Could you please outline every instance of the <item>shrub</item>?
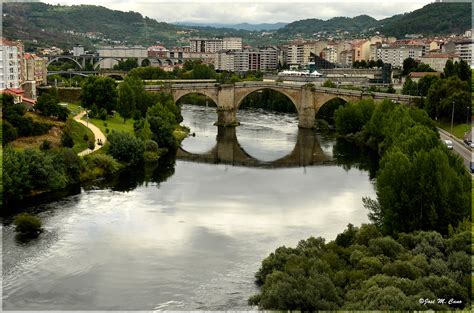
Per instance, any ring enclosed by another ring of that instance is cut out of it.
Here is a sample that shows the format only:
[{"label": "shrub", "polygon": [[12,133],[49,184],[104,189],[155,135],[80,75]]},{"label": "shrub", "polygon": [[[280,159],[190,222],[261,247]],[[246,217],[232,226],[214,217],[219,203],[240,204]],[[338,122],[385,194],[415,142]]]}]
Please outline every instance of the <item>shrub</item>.
[{"label": "shrub", "polygon": [[47,140],[44,140],[41,144],[39,148],[40,148],[41,151],[45,151],[51,149],[51,142]]},{"label": "shrub", "polygon": [[87,134],[83,134],[85,135],[83,137],[84,141],[88,142],[89,140],[89,138]]},{"label": "shrub", "polygon": [[102,154],[91,154],[93,155],[88,155],[84,158],[85,162],[83,169],[83,173],[82,177],[83,179],[88,178],[96,178],[94,177],[90,177],[92,172],[94,172],[94,169],[98,169],[100,173],[95,176],[100,176],[101,174],[106,175],[110,175],[116,173],[120,169],[120,165],[115,159],[108,155]]},{"label": "shrub", "polygon": [[106,127],[105,131],[107,134],[111,131],[107,128]]},{"label": "shrub", "polygon": [[124,132],[120,132],[112,131],[108,138],[110,145],[108,151],[110,155],[119,161],[127,163],[134,164],[138,163],[143,160],[144,146],[143,142],[139,140],[131,134]]},{"label": "shrub", "polygon": [[37,236],[41,231],[41,229],[42,223],[40,219],[30,214],[26,213],[21,213],[14,218],[13,224],[16,226],[15,231],[21,235],[26,236]]},{"label": "shrub", "polygon": [[94,140],[89,140],[88,143],[88,147],[90,150],[94,150],[95,146],[95,144]]},{"label": "shrub", "polygon": [[106,120],[107,116],[107,112],[106,109],[102,108],[101,108],[98,113],[98,117],[102,120]]}]

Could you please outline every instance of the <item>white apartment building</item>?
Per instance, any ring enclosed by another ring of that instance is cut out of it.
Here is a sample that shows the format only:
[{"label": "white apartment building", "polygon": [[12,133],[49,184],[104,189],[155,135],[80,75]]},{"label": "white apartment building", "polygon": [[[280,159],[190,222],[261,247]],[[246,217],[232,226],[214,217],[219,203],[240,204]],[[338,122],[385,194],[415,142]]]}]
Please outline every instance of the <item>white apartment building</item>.
[{"label": "white apartment building", "polygon": [[21,73],[21,66],[19,56],[19,52],[18,48],[16,44],[10,41],[6,40],[1,40],[0,43],[0,90],[8,88],[20,88],[21,82],[20,71]]},{"label": "white apartment building", "polygon": [[219,38],[205,39],[207,38],[200,38],[190,39],[190,46],[191,52],[199,52],[214,53],[223,50],[242,50],[242,38],[234,37],[226,37],[221,39]]},{"label": "white apartment building", "polygon": [[226,37],[224,38],[223,39],[223,49],[226,50],[242,50],[242,38],[238,37]]},{"label": "white apartment building", "polygon": [[459,59],[456,55],[452,54],[432,53],[424,55],[421,59],[421,62],[428,65],[434,70],[438,72],[443,72],[445,66],[447,61],[450,60],[454,62],[460,61],[459,60]]},{"label": "white apartment building", "polygon": [[424,48],[422,45],[385,45],[380,48],[380,52],[376,53],[381,57],[379,57],[384,63],[388,63],[395,67],[403,67],[403,61],[407,58],[412,58],[416,60],[420,60],[423,54]]},{"label": "white apartment building", "polygon": [[278,48],[274,47],[265,47],[259,49],[260,55],[260,70],[265,71],[278,69],[278,54],[279,53]]},{"label": "white apartment building", "polygon": [[225,71],[234,71],[235,69],[235,55],[236,54],[231,51],[227,50],[228,51],[221,51],[215,54],[215,61],[214,63],[215,69]]},{"label": "white apartment building", "polygon": [[474,42],[471,38],[466,40],[462,40],[455,43],[455,54],[461,59],[465,61],[472,67],[474,66],[472,54],[474,50]]}]

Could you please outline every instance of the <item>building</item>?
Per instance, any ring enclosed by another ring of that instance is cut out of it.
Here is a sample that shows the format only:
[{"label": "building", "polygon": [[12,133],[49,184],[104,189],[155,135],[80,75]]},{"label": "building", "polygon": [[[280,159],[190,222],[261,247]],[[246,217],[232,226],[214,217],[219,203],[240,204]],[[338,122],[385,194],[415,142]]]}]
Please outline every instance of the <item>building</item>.
[{"label": "building", "polygon": [[414,82],[419,82],[420,79],[426,76],[434,76],[439,77],[440,75],[440,73],[438,72],[411,72],[410,71],[409,76]]},{"label": "building", "polygon": [[73,56],[80,56],[85,54],[85,51],[84,46],[78,44],[73,47]]},{"label": "building", "polygon": [[433,53],[429,53],[421,57],[421,62],[428,65],[434,70],[438,72],[443,72],[445,66],[447,61],[450,60],[454,62],[461,60],[454,54]]},{"label": "building", "polygon": [[455,42],[455,54],[461,59],[465,61],[472,67],[473,67],[473,59],[472,54],[474,50],[474,43],[473,39],[465,39],[467,40],[462,40]]},{"label": "building", "polygon": [[215,54],[215,58],[214,65],[216,70],[225,71],[234,71],[235,69],[235,54],[233,51],[229,50],[222,50]]},{"label": "building", "polygon": [[156,45],[154,46],[152,46],[147,49],[148,57],[153,58],[168,58],[169,56],[169,50],[164,47],[165,46]]},{"label": "building", "polygon": [[25,81],[35,81],[36,86],[44,85],[47,81],[47,59],[37,56],[36,54],[24,53],[23,58],[23,66],[24,70],[23,70],[25,77]]},{"label": "building", "polygon": [[259,49],[228,50],[222,50],[215,54],[214,65],[216,70],[225,71],[241,72],[254,71],[270,71],[278,69],[278,48],[270,46],[271,47],[263,47]]},{"label": "building", "polygon": [[278,61],[279,50],[277,47],[273,46],[267,46],[269,47],[265,47],[259,48],[260,56],[260,70],[263,71],[269,71],[278,69],[279,59]]},{"label": "building", "polygon": [[17,44],[9,40],[1,39],[0,42],[0,90],[8,88],[18,89],[21,85],[21,62],[20,64],[21,56],[19,59],[19,49]]},{"label": "building", "polygon": [[354,50],[354,61],[356,61],[369,60],[370,52],[370,48],[371,42],[368,40],[356,40],[351,43]]},{"label": "building", "polygon": [[141,65],[142,61],[148,57],[148,51],[146,48],[139,46],[128,47],[122,46],[116,46],[114,47],[104,47],[98,49],[98,53],[100,58],[104,58],[99,63],[101,69],[112,69],[121,60],[125,60],[131,58],[135,58],[138,60],[138,64]]},{"label": "building", "polygon": [[378,54],[380,59],[385,63],[390,64],[394,67],[399,67],[399,68],[403,67],[403,61],[407,58],[412,58],[416,60],[420,60],[423,54],[424,46],[422,45],[403,45],[393,44],[391,45],[382,45]]},{"label": "building", "polygon": [[29,109],[33,107],[36,103],[36,101],[30,98],[24,96],[24,92],[22,89],[16,88],[8,88],[0,90],[0,94],[8,94],[13,96],[13,100],[15,104],[20,103],[24,103],[27,107]]},{"label": "building", "polygon": [[211,38],[213,39],[200,38],[190,39],[190,48],[191,52],[199,52],[214,53],[223,50],[242,50],[242,38],[236,37],[226,37],[224,38]]},{"label": "building", "polygon": [[236,37],[224,37],[223,40],[223,49],[226,50],[242,50],[242,38]]}]

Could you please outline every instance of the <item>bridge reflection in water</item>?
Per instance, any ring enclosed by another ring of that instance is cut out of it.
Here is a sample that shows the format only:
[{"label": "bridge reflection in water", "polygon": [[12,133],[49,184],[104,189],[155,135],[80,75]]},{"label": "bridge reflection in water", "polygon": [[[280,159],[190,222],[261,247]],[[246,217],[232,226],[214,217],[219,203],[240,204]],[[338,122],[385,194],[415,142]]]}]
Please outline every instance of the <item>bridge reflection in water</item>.
[{"label": "bridge reflection in water", "polygon": [[235,127],[225,127],[219,126],[216,138],[216,145],[210,151],[200,154],[189,152],[180,147],[177,151],[176,158],[181,160],[204,163],[217,164],[226,164],[249,167],[272,168],[281,168],[302,167],[314,165],[335,164],[331,156],[328,156],[322,149],[316,137],[314,130],[298,128],[297,141],[294,148],[291,153],[279,159],[272,161],[264,161],[256,159],[247,153],[241,146],[238,141]]}]

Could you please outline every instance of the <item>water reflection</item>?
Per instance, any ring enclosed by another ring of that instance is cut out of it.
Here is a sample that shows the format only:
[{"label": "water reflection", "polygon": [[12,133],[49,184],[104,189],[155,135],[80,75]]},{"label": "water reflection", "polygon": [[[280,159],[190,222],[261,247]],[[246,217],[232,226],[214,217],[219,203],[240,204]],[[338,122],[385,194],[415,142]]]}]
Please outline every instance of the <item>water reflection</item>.
[{"label": "water reflection", "polygon": [[296,138],[296,142],[292,150],[286,155],[273,161],[266,161],[255,158],[248,153],[241,145],[237,137],[236,127],[218,127],[215,146],[205,153],[198,154],[187,151],[181,147],[177,151],[177,159],[197,162],[208,163],[238,165],[252,167],[272,168],[285,167],[297,167],[321,164],[327,164],[331,162],[331,158],[322,150],[318,140],[314,131],[310,129],[298,129]]},{"label": "water reflection", "polygon": [[[126,170],[113,178],[88,184],[81,193],[30,208],[43,220],[45,232],[36,239],[26,243],[16,242],[14,228],[4,220],[3,235],[3,306],[9,310],[250,310],[246,300],[256,292],[254,276],[264,258],[278,246],[295,246],[299,240],[312,236],[321,236],[331,240],[350,223],[357,225],[369,221],[361,200],[363,196],[375,197],[373,187],[364,168],[362,154],[354,163],[351,146],[340,146],[336,139],[305,130],[296,131],[290,148],[273,163],[307,167],[303,169],[289,166],[272,170],[257,168],[273,162],[253,158],[242,145],[240,129],[220,129],[205,123],[202,133],[215,134],[203,138],[208,144],[197,157],[212,151],[213,161],[207,164],[175,160],[173,156],[162,158],[159,164]],[[269,127],[282,118],[277,115],[261,114],[251,118],[267,122]],[[305,166],[319,158],[331,159],[333,153],[338,166],[330,162],[323,166]],[[227,166],[241,162],[257,166]]]}]

